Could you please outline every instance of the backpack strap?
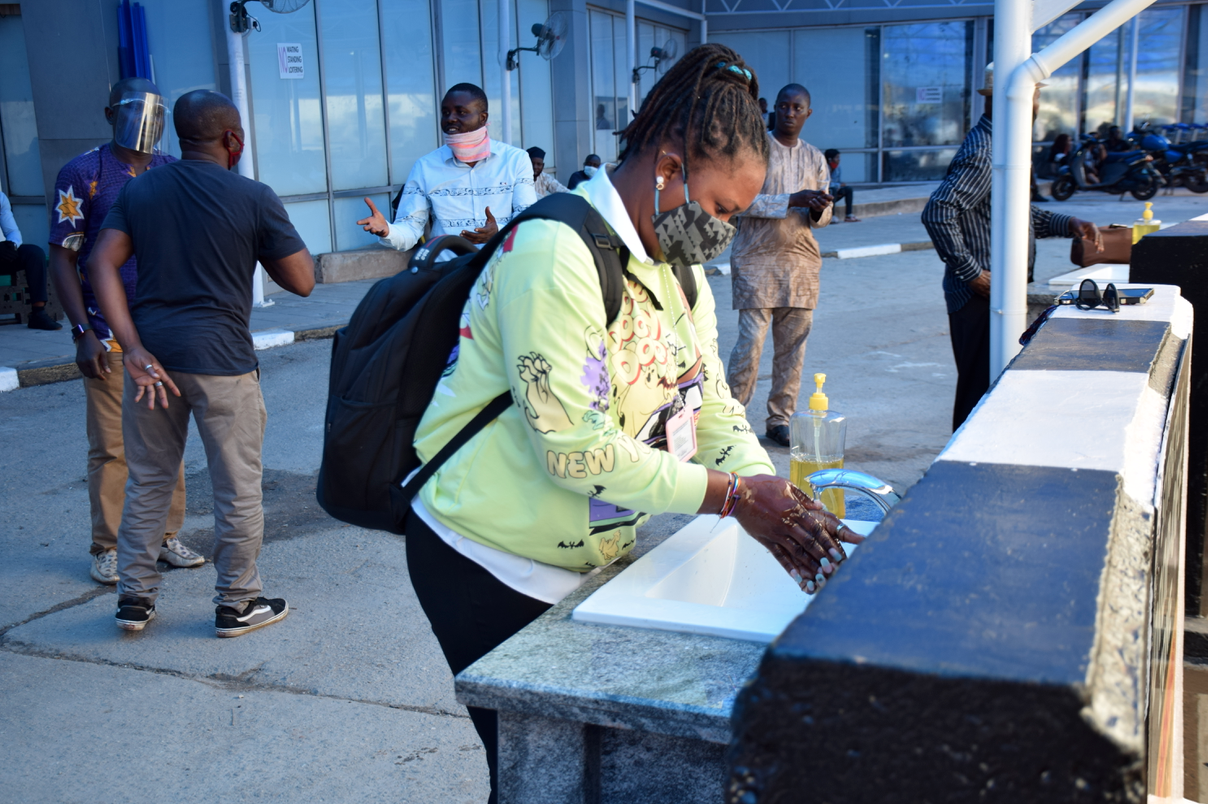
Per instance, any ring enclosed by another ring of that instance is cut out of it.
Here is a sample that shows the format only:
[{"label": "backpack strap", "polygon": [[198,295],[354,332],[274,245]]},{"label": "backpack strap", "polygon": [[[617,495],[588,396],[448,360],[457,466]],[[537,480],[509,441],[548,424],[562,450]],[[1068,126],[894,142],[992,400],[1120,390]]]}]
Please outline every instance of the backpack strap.
[{"label": "backpack strap", "polygon": [[408,500],[418,492],[445,462],[478,433],[510,407],[513,402],[510,391],[499,395],[480,411],[429,461],[407,482],[401,485]]},{"label": "backpack strap", "polygon": [[688,302],[689,310],[693,310],[698,298],[698,289],[694,272],[690,266],[676,266],[674,271]]}]

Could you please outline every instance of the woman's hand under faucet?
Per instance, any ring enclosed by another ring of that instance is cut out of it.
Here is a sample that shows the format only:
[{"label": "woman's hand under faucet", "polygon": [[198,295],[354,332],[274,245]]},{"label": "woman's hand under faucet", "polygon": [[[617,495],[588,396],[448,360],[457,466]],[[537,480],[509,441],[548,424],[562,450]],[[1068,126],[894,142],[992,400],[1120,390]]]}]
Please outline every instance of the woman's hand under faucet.
[{"label": "woman's hand under faucet", "polygon": [[[812,594],[822,587],[846,557],[841,543],[859,544],[865,538],[842,524],[840,520],[786,479],[770,475],[739,477],[738,493],[739,497],[733,515],[748,533],[767,548],[802,589]],[[720,511],[720,504],[714,504],[715,478],[710,477],[710,490],[701,512]],[[724,501],[725,485],[724,480],[721,488]],[[728,479],[727,474],[716,472],[724,479]]]}]

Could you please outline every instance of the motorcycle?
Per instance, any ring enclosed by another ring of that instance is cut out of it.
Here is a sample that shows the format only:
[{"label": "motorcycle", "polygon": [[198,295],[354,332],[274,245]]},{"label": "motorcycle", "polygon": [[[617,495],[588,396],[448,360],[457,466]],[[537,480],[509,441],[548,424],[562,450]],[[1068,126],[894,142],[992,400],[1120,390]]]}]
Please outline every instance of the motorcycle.
[{"label": "motorcycle", "polygon": [[1183,186],[1196,193],[1208,193],[1208,140],[1180,142],[1182,129],[1199,128],[1180,124],[1162,126],[1161,131],[1171,135],[1174,140],[1158,133],[1158,129],[1140,126],[1129,136],[1133,141],[1138,142],[1141,148],[1153,158],[1153,165],[1166,187]]},{"label": "motorcycle", "polygon": [[[1082,136],[1080,145],[1058,170],[1058,175],[1051,185],[1050,193],[1057,201],[1066,201],[1078,191],[1097,191],[1120,195],[1129,191],[1137,200],[1145,201],[1154,197],[1163,182],[1153,166],[1153,157],[1140,150],[1108,153],[1102,164],[1094,166],[1095,156],[1102,142],[1090,134]],[[1088,173],[1088,169],[1098,174],[1098,182],[1092,181]]]}]

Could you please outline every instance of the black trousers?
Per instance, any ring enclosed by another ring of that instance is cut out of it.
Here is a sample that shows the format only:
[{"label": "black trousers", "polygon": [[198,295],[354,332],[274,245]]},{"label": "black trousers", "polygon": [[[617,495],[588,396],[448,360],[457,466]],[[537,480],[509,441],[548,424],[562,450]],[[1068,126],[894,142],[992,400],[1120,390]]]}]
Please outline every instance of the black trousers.
[{"label": "black trousers", "polygon": [[845,213],[846,217],[851,217],[853,209],[853,189],[849,186],[837,188],[832,188],[830,191],[836,205],[841,198],[845,201]]},{"label": "black trousers", "polygon": [[[413,512],[406,522],[406,554],[409,574],[415,591],[454,676],[501,644],[549,609],[551,605],[519,593],[499,581],[484,568],[451,548]],[[468,712],[486,752],[491,784],[490,804],[497,803],[498,755],[498,719],[495,710],[469,707]]]},{"label": "black trousers", "polygon": [[29,244],[23,244],[15,248],[10,241],[2,241],[0,245],[0,274],[14,276],[18,271],[25,270],[32,303],[43,304],[47,303],[47,276],[45,252],[39,247]]},{"label": "black trousers", "polygon": [[953,415],[953,431],[959,428],[988,389],[990,384],[990,300],[977,294],[959,310],[949,314],[950,335],[958,376]]}]

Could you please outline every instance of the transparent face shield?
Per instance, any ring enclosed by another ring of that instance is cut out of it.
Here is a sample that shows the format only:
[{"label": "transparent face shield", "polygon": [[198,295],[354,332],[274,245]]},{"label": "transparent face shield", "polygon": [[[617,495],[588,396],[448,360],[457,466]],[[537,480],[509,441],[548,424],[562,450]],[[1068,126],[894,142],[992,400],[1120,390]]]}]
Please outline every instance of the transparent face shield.
[{"label": "transparent face shield", "polygon": [[145,92],[124,92],[120,101],[114,107],[114,141],[120,146],[145,154],[152,154],[163,133],[165,121],[166,109],[161,96]]}]

